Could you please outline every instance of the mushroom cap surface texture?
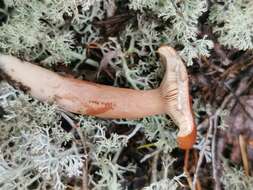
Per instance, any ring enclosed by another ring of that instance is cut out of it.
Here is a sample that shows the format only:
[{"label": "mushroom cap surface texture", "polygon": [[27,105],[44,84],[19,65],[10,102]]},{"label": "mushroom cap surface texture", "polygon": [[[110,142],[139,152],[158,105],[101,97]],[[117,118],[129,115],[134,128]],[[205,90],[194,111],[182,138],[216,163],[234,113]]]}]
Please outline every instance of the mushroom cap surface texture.
[{"label": "mushroom cap surface texture", "polygon": [[161,46],[158,50],[160,57],[162,62],[166,68],[163,80],[160,86],[162,96],[165,102],[165,111],[172,119],[176,123],[179,128],[178,139],[177,137],[178,146],[182,149],[190,149],[195,144],[196,138],[196,128],[192,111],[191,100],[189,93],[188,75],[186,68],[184,64],[173,48],[166,46]]}]

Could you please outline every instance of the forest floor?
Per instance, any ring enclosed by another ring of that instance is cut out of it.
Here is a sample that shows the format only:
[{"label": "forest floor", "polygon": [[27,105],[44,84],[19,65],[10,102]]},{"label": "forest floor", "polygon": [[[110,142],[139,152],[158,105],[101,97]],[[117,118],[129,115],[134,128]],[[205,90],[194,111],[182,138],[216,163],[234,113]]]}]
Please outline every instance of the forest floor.
[{"label": "forest floor", "polygon": [[[202,57],[195,59],[193,65],[187,67],[190,84],[190,93],[193,99],[201,99],[205,105],[209,105],[210,109],[200,109],[193,106],[193,109],[198,109],[197,113],[199,120],[197,127],[198,133],[205,137],[202,143],[201,151],[196,147],[188,151],[183,151],[177,148],[172,151],[171,155],[175,160],[172,165],[175,174],[179,175],[183,172],[187,177],[179,181],[183,186],[179,189],[188,189],[194,185],[196,190],[223,189],[223,185],[221,179],[224,174],[224,166],[225,160],[229,160],[228,166],[238,168],[242,167],[243,171],[246,176],[251,176],[253,169],[251,165],[253,162],[253,53],[251,50],[241,51],[234,49],[227,49],[223,46],[219,44],[211,29],[206,23],[207,18],[203,15],[200,19],[200,23],[199,28],[203,35],[207,34],[210,39],[214,42],[214,47],[210,52],[210,57]],[[118,160],[118,164],[124,166],[134,162],[137,167],[136,173],[128,172],[124,174],[125,182],[124,186],[134,190],[143,188],[149,181],[155,170],[160,170],[162,166],[162,161],[160,157],[155,157],[143,162],[140,161],[145,153],[149,152],[152,148],[140,150],[138,140],[145,138],[143,134],[138,132],[134,137],[130,139],[127,146],[122,151]],[[108,40],[108,35],[116,37],[128,23],[136,18],[136,13],[131,11],[122,9],[110,18],[100,21],[94,21],[94,26],[101,29],[101,43]],[[103,65],[97,70],[86,65],[82,65],[79,70],[73,73],[74,65],[67,66],[63,65],[52,68],[56,71],[69,75],[82,76],[84,71],[91,81],[110,85],[114,83],[114,74],[108,65]],[[106,131],[107,135],[112,133],[123,134],[131,134],[132,128],[123,124],[117,124],[115,123],[110,125]],[[102,52],[95,43],[88,46],[89,52],[88,57],[99,62],[102,60]],[[63,127],[67,132],[71,127],[63,118]],[[5,112],[0,108],[0,117]],[[0,23],[5,18],[0,16]],[[69,186],[73,185],[70,180]],[[96,79],[99,74],[99,80]],[[154,162],[156,166],[154,170]]]}]

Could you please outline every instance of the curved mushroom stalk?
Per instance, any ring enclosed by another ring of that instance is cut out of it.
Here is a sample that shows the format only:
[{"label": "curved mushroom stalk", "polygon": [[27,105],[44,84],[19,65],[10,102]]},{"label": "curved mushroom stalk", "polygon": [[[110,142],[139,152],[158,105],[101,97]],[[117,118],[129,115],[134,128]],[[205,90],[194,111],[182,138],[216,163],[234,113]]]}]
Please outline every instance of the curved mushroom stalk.
[{"label": "curved mushroom stalk", "polygon": [[160,114],[164,113],[164,108],[159,89],[145,91],[122,88],[118,88],[94,83],[86,81],[61,76],[51,71],[30,63],[21,61],[15,57],[2,55],[0,58],[0,69],[13,80],[24,86],[32,96],[42,101],[46,101],[52,103],[56,103],[59,107],[71,112],[87,115],[92,115],[103,118],[119,118],[134,119],[152,115]]},{"label": "curved mushroom stalk", "polygon": [[195,142],[196,132],[190,105],[188,87],[188,77],[186,72],[186,68],[173,49],[163,45],[158,51],[166,65],[166,69],[165,76],[160,87],[156,89],[146,91],[112,87],[98,84],[76,79],[64,77],[48,70],[27,62],[23,62],[12,56],[0,55],[0,69],[13,80],[18,82],[29,89],[32,96],[40,100],[55,103],[60,107],[68,111],[80,114],[92,115],[104,118],[118,118],[133,119],[153,115],[165,113],[169,115],[179,127],[178,142],[179,147],[183,149],[188,149],[192,147]]}]

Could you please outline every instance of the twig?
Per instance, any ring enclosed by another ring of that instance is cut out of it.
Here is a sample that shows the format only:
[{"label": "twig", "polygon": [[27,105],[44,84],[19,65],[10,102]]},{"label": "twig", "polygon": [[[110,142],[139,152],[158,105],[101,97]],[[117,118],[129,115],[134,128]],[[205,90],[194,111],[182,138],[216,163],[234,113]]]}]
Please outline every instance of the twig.
[{"label": "twig", "polygon": [[142,163],[146,161],[148,159],[156,155],[157,154],[158,154],[162,151],[158,149],[159,150],[156,150],[153,152],[145,155],[140,161],[140,163]]},{"label": "twig", "polygon": [[[88,157],[84,160],[83,174],[82,181],[82,190],[89,190],[88,183]],[[79,136],[81,140],[84,151],[84,154],[88,156],[86,144],[86,140],[85,137],[81,131],[81,130],[82,129],[78,128],[76,129]]]},{"label": "twig", "polygon": [[[193,151],[194,163],[195,167],[197,164],[198,158],[198,154],[196,150]],[[196,184],[196,189],[198,190],[202,190],[201,184],[198,178]]]},{"label": "twig", "polygon": [[6,9],[4,9],[0,8],[0,13],[6,14],[4,15],[8,17],[9,15]]},{"label": "twig", "polygon": [[[212,63],[210,64],[206,57],[203,56],[202,58],[203,62],[212,68],[216,71],[220,73],[221,73],[225,72],[225,68],[224,70],[223,68]],[[199,61],[201,61],[200,59]]]},{"label": "twig", "polygon": [[192,189],[192,180],[189,173],[188,169],[189,161],[189,150],[187,150],[185,151],[184,166],[184,172],[186,176],[188,184],[189,184],[190,189]]},{"label": "twig", "polygon": [[209,127],[207,133],[205,142],[202,149],[201,150],[200,155],[199,153],[199,158],[197,164],[196,169],[193,180],[193,188],[191,189],[196,190],[196,186],[198,175],[200,168],[201,165],[203,161],[204,157],[205,153],[204,155],[207,146],[209,143],[208,139],[210,136],[212,132],[213,126],[212,118],[210,118],[209,121]]},{"label": "twig", "polygon": [[197,128],[199,128],[197,129],[201,131],[202,129],[206,129],[208,126],[209,121],[208,123],[209,118],[208,117],[206,118],[199,124],[198,124]]},{"label": "twig", "polygon": [[223,61],[222,64],[226,66],[227,66],[231,64],[231,60],[227,57],[226,53],[222,50],[221,46],[217,43],[215,43],[214,46],[214,50],[218,56],[219,55],[222,59]]},{"label": "twig", "polygon": [[[127,141],[128,141],[133,137],[137,134],[136,133],[143,127],[141,125],[137,125],[134,129],[127,137]],[[116,164],[123,149],[123,147],[118,151],[117,151],[113,158],[112,163],[115,163]]]},{"label": "twig", "polygon": [[198,178],[196,181],[196,185],[197,189],[196,187],[197,190],[202,190],[200,181],[199,180]]},{"label": "twig", "polygon": [[214,120],[214,129],[212,143],[212,164],[213,172],[213,176],[215,183],[215,190],[220,190],[221,188],[221,186],[219,178],[217,171],[216,154],[216,143],[217,127],[217,117],[215,117]]},{"label": "twig", "polygon": [[77,126],[73,120],[65,113],[62,111],[60,111],[60,115],[66,120],[73,129],[77,128]]},{"label": "twig", "polygon": [[246,176],[249,176],[249,164],[247,154],[247,146],[243,135],[239,135],[239,142],[241,154],[243,163],[244,171]]},{"label": "twig", "polygon": [[152,170],[151,183],[153,183],[157,182],[157,164],[159,156],[159,154],[156,154],[153,159],[152,164]]}]

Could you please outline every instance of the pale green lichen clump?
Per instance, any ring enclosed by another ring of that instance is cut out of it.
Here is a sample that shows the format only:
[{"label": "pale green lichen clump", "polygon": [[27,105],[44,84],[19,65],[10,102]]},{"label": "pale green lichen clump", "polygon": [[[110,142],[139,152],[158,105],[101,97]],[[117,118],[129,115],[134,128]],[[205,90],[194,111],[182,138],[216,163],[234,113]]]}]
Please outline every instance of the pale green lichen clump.
[{"label": "pale green lichen clump", "polygon": [[247,190],[251,190],[253,185],[253,177],[249,176],[245,176],[244,172],[242,168],[238,168],[234,166],[229,165],[229,161],[228,160],[224,160],[224,165],[223,163],[224,171],[221,180],[223,182],[225,190],[232,190],[230,189],[236,190],[240,190],[242,189]]},{"label": "pale green lichen clump", "polygon": [[61,180],[63,176],[73,176],[82,174],[80,168],[81,168],[86,155],[79,154],[78,147],[74,142],[71,147],[67,149],[62,147],[62,145],[70,140],[71,135],[64,132],[60,125],[61,124],[59,114],[57,114],[55,106],[50,106],[31,99],[30,97],[20,92],[15,90],[6,83],[0,83],[0,106],[5,111],[0,121],[1,132],[0,141],[0,189],[25,189],[36,184],[39,190],[48,186],[54,189],[61,189],[65,186]]},{"label": "pale green lichen clump", "polygon": [[240,0],[234,1],[230,0],[228,1],[220,1],[219,5],[218,3],[213,5],[210,10],[210,14],[209,18],[211,23],[214,24],[214,30],[215,34],[217,34],[219,42],[224,45],[230,48],[236,48],[242,50],[253,49],[253,2],[250,0]]}]

